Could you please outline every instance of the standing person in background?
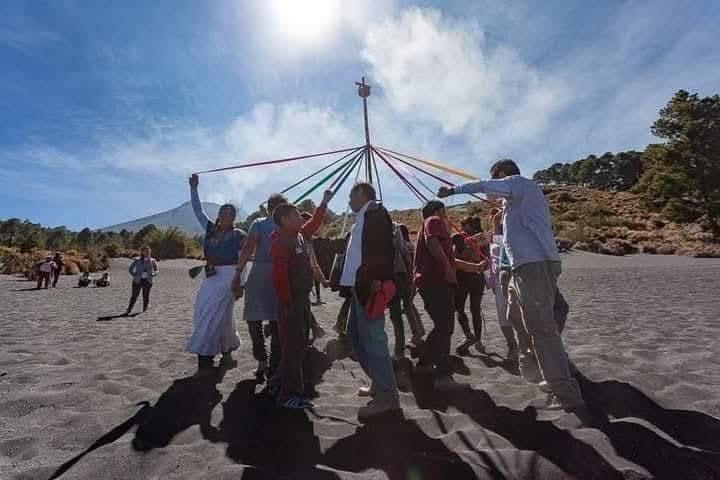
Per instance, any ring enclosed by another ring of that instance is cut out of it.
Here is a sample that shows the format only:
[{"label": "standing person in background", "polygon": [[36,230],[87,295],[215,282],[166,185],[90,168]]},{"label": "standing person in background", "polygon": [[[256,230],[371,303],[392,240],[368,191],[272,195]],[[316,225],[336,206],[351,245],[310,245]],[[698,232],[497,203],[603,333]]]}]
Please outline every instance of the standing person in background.
[{"label": "standing person in background", "polygon": [[[330,285],[332,291],[338,291],[338,295],[344,300],[338,312],[333,330],[338,334],[338,339],[342,342],[347,342],[347,337],[346,332],[349,313],[352,302],[352,289],[349,287],[344,287],[340,285],[344,263],[345,253],[339,255],[335,255],[331,272]],[[344,239],[343,252],[346,252],[350,233],[347,233]]]},{"label": "standing person in background", "polygon": [[233,364],[232,351],[238,348],[240,344],[233,318],[233,307],[236,299],[232,287],[238,256],[246,238],[245,232],[235,228],[236,210],[232,204],[221,205],[216,221],[212,222],[203,210],[198,191],[199,177],[195,174],[189,178],[192,206],[199,223],[206,231],[203,244],[204,254],[206,260],[205,277],[197,293],[194,309],[194,331],[187,344],[188,351],[198,356],[198,374],[208,373],[213,368],[214,356],[222,354],[221,365],[228,366]]},{"label": "standing person in background", "polygon": [[[423,339],[426,333],[424,325],[423,325],[420,312],[414,302],[417,291],[413,278],[415,251],[415,244],[411,241],[409,229],[405,224],[400,224],[399,228],[402,235],[406,251],[407,251],[411,262],[409,271],[410,273],[410,290],[405,302],[405,311],[411,330],[412,336],[411,341],[415,346],[419,346],[424,341]],[[412,309],[412,313],[408,312]]]},{"label": "standing person in background", "polygon": [[55,265],[53,272],[53,278],[52,287],[55,288],[59,280],[59,278],[62,273],[64,265],[64,260],[62,252],[56,252],[53,261]]},{"label": "standing person in background", "polygon": [[352,301],[348,318],[347,333],[352,343],[353,350],[362,368],[371,381],[371,386],[359,389],[358,395],[374,397],[369,403],[358,410],[358,419],[365,421],[377,415],[393,412],[400,409],[398,389],[388,346],[385,324],[384,310],[394,294],[393,276],[394,254],[392,221],[385,207],[377,201],[375,189],[368,183],[357,183],[350,191],[350,206],[356,217],[348,239],[340,285],[349,288],[352,293]]},{"label": "standing person in background", "polygon": [[[313,273],[313,277],[317,301],[316,304],[320,305],[320,283],[324,286],[329,285],[318,262],[315,252],[312,236],[310,238],[306,238],[305,243],[308,253]],[[311,314],[311,328],[313,340],[323,338],[326,333],[324,329],[317,321],[316,317]],[[302,212],[300,215],[304,222],[310,222],[314,216],[308,212]]]},{"label": "standing person in background", "polygon": [[38,264],[37,269],[38,276],[37,279],[37,289],[42,289],[40,288],[48,289],[51,281],[52,272],[56,266],[52,260],[52,256],[48,254],[43,261]]},{"label": "standing person in background", "polygon": [[[511,271],[509,262],[502,243],[502,210],[496,208],[491,210],[492,240],[490,247],[492,266],[490,282],[494,294],[498,320],[502,332],[506,340],[507,348],[506,361],[510,363],[518,363],[519,349],[515,334],[511,317],[518,315],[514,306],[512,316],[508,309],[509,305],[508,298],[508,288]],[[522,326],[522,318],[516,320],[518,326]]]},{"label": "standing person in background", "polygon": [[[248,236],[237,262],[237,272],[232,284],[237,297],[245,294],[243,317],[247,325],[252,344],[253,355],[258,364],[253,374],[261,381],[273,376],[280,362],[281,347],[278,326],[278,305],[272,282],[272,262],[270,256],[270,236],[277,228],[271,215],[278,206],[288,203],[286,198],[280,193],[271,194],[266,203],[267,216],[255,219],[249,227]],[[270,334],[270,355],[267,351],[262,321],[268,321]],[[243,288],[242,284],[241,272],[252,258],[252,266]]]},{"label": "standing person in background", "polygon": [[[482,331],[484,320],[482,312],[482,299],[485,287],[485,278],[482,272],[470,272],[459,270],[457,274],[458,286],[456,291],[455,302],[457,313],[457,319],[467,340],[456,350],[461,354],[469,353],[469,348],[474,345],[479,352],[484,354],[485,350],[482,340]],[[453,248],[456,259],[477,263],[489,257],[489,252],[484,245],[486,241],[483,237],[481,220],[477,217],[466,217],[461,223],[462,230],[471,238],[467,238],[461,234],[452,235]],[[470,326],[470,321],[465,311],[465,306],[469,297],[472,322],[472,330]]]},{"label": "standing person in background", "polygon": [[149,306],[150,294],[154,279],[159,273],[159,268],[156,260],[151,255],[151,250],[149,246],[144,246],[141,250],[141,255],[133,260],[128,269],[132,279],[132,287],[130,301],[125,315],[130,315],[141,291],[143,298],[143,312],[146,312]]},{"label": "standing person in background", "polygon": [[415,268],[414,279],[424,303],[425,309],[433,322],[434,326],[420,349],[420,358],[417,366],[421,369],[432,373],[434,386],[439,389],[452,388],[455,384],[452,378],[452,369],[449,356],[455,319],[455,293],[457,286],[456,270],[480,273],[485,269],[485,263],[472,263],[455,259],[447,219],[447,214],[443,203],[432,199],[421,209],[424,222],[418,237],[415,258]]},{"label": "standing person in background", "polygon": [[463,193],[481,193],[504,200],[503,221],[503,242],[512,270],[512,287],[516,292],[525,328],[530,335],[535,357],[520,358],[521,374],[524,361],[537,361],[541,372],[553,393],[548,402],[548,408],[578,411],[586,408],[578,383],[571,375],[568,357],[556,322],[554,309],[558,290],[557,283],[562,268],[553,233],[549,207],[542,190],[535,182],[522,176],[516,162],[507,159],[496,162],[490,169],[491,180],[471,182],[451,188],[441,187],[437,196],[442,197]]}]

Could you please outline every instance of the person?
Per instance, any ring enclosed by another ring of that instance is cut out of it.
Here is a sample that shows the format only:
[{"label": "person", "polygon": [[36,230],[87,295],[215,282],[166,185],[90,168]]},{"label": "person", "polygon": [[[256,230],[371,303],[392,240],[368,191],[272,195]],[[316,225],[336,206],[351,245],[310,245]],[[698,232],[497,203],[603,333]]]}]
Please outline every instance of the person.
[{"label": "person", "polygon": [[53,277],[52,288],[56,288],[61,274],[63,270],[64,266],[64,260],[62,252],[56,252],[53,261],[55,265],[53,272]]},{"label": "person", "polygon": [[110,276],[108,272],[104,272],[99,279],[95,280],[94,283],[95,287],[105,288],[110,286]]},{"label": "person", "polygon": [[405,311],[410,325],[412,336],[411,342],[416,346],[421,344],[426,333],[425,328],[421,319],[421,314],[414,302],[417,292],[412,276],[414,271],[415,246],[410,237],[410,233],[408,227],[404,224],[400,224],[399,228],[403,238],[404,244],[410,260],[410,267],[409,271],[411,279],[410,284],[410,289],[407,300],[404,304],[406,309],[410,308],[412,311],[411,315]]},{"label": "person", "polygon": [[347,332],[354,352],[362,368],[371,380],[371,386],[359,389],[359,395],[373,397],[367,405],[359,409],[358,417],[362,422],[381,414],[391,413],[400,409],[398,389],[389,350],[385,326],[384,309],[392,296],[394,272],[394,250],[392,221],[385,207],[377,201],[375,189],[368,183],[356,183],[350,191],[350,206],[356,217],[348,239],[340,285],[349,289],[352,297],[348,319]]},{"label": "person", "polygon": [[508,290],[510,274],[510,265],[502,243],[502,211],[496,208],[491,210],[492,240],[490,247],[490,252],[492,263],[490,279],[490,286],[494,294],[498,321],[502,332],[506,340],[507,346],[506,362],[513,364],[518,362],[519,349],[514,330],[512,317],[519,328],[522,323],[522,319],[517,317],[516,308],[513,306],[513,314],[508,313]]},{"label": "person", "polygon": [[[337,291],[339,296],[344,300],[338,312],[333,329],[338,334],[338,340],[343,343],[347,343],[347,325],[348,317],[352,300],[352,288],[339,285],[341,281],[345,255],[343,253],[335,255],[331,271],[330,280],[330,287],[332,291]],[[346,251],[348,242],[350,235],[349,231],[345,236],[342,251]]]},{"label": "person", "polygon": [[274,209],[273,216],[274,223],[279,227],[271,235],[272,282],[279,306],[279,327],[282,349],[278,375],[279,379],[278,405],[295,410],[314,406],[304,395],[303,368],[303,360],[307,347],[311,323],[310,296],[313,285],[313,270],[307,241],[321,225],[327,203],[332,196],[332,191],[327,191],[322,203],[312,218],[305,223],[294,205],[285,203]]},{"label": "person", "polygon": [[204,255],[206,259],[205,277],[196,295],[193,319],[194,327],[193,332],[187,343],[187,350],[198,356],[198,374],[202,375],[212,371],[215,355],[222,354],[221,365],[228,367],[233,364],[232,351],[239,347],[240,341],[234,324],[233,313],[235,296],[231,286],[235,275],[235,265],[238,260],[239,252],[245,242],[246,234],[242,230],[235,228],[236,208],[230,204],[225,204],[220,207],[216,221],[211,221],[204,211],[198,193],[199,177],[194,173],[189,179],[192,207],[198,221],[205,230],[203,245]]},{"label": "person", "polygon": [[485,267],[484,263],[472,263],[456,259],[453,252],[445,207],[443,203],[437,200],[431,200],[421,209],[424,222],[418,235],[415,257],[414,280],[424,304],[425,309],[433,323],[433,328],[426,338],[424,343],[419,350],[419,360],[417,365],[419,369],[433,374],[434,387],[438,389],[453,388],[454,384],[449,355],[455,319],[455,290],[457,286],[456,269],[478,273],[483,271]]},{"label": "person", "polygon": [[[272,217],[272,212],[280,205],[287,203],[287,199],[283,195],[275,193],[269,196],[267,201],[266,216],[255,219],[250,225],[247,238],[240,253],[237,264],[237,272],[233,281],[233,290],[237,296],[245,295],[243,317],[247,325],[252,344],[253,357],[257,362],[257,367],[254,372],[259,381],[272,377],[276,371],[280,360],[280,340],[277,322],[278,318],[278,309],[277,298],[272,287],[272,268],[270,254],[270,235],[277,228]],[[269,356],[266,348],[263,327],[263,321],[269,322],[270,339],[270,351]],[[251,268],[243,287],[241,273],[251,258],[253,258]]]},{"label": "person", "polygon": [[83,272],[79,279],[78,280],[78,288],[85,288],[89,286],[92,282],[89,272]]},{"label": "person", "polygon": [[128,269],[132,278],[131,291],[131,295],[126,315],[130,315],[141,291],[143,298],[143,312],[146,312],[149,306],[150,292],[155,278],[159,272],[157,261],[151,255],[151,249],[148,245],[141,248],[141,255],[133,260]]},{"label": "person", "polygon": [[[482,272],[471,272],[459,270],[457,274],[457,288],[455,292],[455,304],[457,315],[457,320],[466,338],[465,342],[458,347],[457,351],[462,354],[467,353],[470,346],[474,346],[480,353],[484,353],[485,349],[482,340],[482,331],[484,320],[482,312],[482,299],[485,287],[485,278]],[[460,224],[467,237],[459,233],[454,234],[451,238],[453,246],[453,252],[456,259],[477,263],[490,255],[482,245],[482,225],[479,217],[466,217]],[[464,307],[469,299],[472,322],[472,329]]]},{"label": "person", "polygon": [[[321,304],[320,299],[320,289],[319,285],[327,286],[328,282],[319,264],[314,248],[313,239],[306,239],[306,246],[310,260],[313,273],[313,277],[317,303],[317,305]],[[325,330],[317,321],[316,317],[311,313],[311,328],[313,340],[323,338],[326,334]],[[314,216],[308,212],[302,212],[300,215],[304,222],[309,222]]]},{"label": "person", "polygon": [[[530,337],[534,354],[542,376],[552,391],[547,408],[571,411],[586,408],[578,383],[571,375],[568,357],[556,321],[554,311],[558,289],[557,282],[561,272],[561,263],[554,237],[548,204],[540,187],[533,181],[522,176],[516,163],[508,158],[497,162],[490,169],[491,179],[472,182],[454,187],[441,187],[437,196],[442,197],[464,193],[483,193],[490,197],[503,199],[503,243],[512,271],[511,285],[516,295],[524,326]],[[523,360],[521,355],[521,371]]]},{"label": "person", "polygon": [[413,251],[408,249],[401,230],[401,225],[393,221],[393,236],[395,252],[394,267],[394,280],[397,292],[389,304],[391,322],[393,326],[395,339],[394,353],[395,361],[404,358],[405,342],[405,335],[403,319],[403,311],[407,317],[412,335],[412,343],[416,345],[422,342],[422,337],[419,333],[417,324],[418,320],[412,307],[412,259]]},{"label": "person", "polygon": [[52,273],[55,268],[55,264],[52,259],[53,258],[51,255],[47,255],[44,260],[39,263],[37,268],[38,274],[37,285],[37,289],[42,289],[40,288],[48,289],[51,281],[51,277]]}]

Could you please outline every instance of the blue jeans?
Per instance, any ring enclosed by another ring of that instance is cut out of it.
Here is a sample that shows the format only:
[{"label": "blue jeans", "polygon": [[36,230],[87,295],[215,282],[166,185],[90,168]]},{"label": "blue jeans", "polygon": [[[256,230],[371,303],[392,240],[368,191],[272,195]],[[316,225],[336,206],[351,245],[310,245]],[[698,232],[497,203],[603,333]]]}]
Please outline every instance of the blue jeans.
[{"label": "blue jeans", "polygon": [[351,341],[353,349],[363,370],[371,380],[376,393],[376,398],[398,399],[398,392],[392,362],[388,348],[388,340],[385,331],[385,320],[384,315],[375,319],[367,319],[365,309],[354,294],[350,309],[347,330],[347,334]]}]

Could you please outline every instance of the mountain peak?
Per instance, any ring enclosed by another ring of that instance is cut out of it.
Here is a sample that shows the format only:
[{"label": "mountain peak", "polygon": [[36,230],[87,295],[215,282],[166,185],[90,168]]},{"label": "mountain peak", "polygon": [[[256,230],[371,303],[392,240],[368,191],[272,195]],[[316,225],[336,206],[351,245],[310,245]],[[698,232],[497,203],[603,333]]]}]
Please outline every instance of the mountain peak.
[{"label": "mountain peak", "polygon": [[[163,212],[118,224],[101,228],[100,231],[111,231],[118,232],[124,229],[128,231],[136,232],[148,225],[152,224],[161,229],[165,229],[175,227],[190,235],[201,235],[205,233],[205,228],[198,223],[192,208],[191,202],[187,201],[177,207]],[[220,205],[212,202],[202,202],[203,209],[208,216],[212,219],[217,217]],[[244,219],[247,215],[242,209],[238,209],[238,221]]]}]

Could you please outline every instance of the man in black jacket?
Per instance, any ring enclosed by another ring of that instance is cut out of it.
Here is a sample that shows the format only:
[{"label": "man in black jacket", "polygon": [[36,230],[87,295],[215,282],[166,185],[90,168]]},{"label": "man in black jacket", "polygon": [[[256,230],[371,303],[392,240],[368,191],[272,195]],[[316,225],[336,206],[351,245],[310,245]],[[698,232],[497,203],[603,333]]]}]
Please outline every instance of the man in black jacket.
[{"label": "man in black jacket", "polygon": [[352,289],[353,294],[347,330],[359,363],[372,382],[370,387],[360,389],[359,395],[374,397],[367,406],[360,408],[358,418],[363,421],[373,416],[399,410],[399,397],[385,330],[384,308],[373,308],[372,317],[367,313],[371,303],[389,301],[386,288],[392,284],[394,273],[394,251],[392,221],[386,209],[377,201],[374,188],[369,183],[357,183],[350,192],[350,205],[356,217],[347,245],[340,285]]}]

